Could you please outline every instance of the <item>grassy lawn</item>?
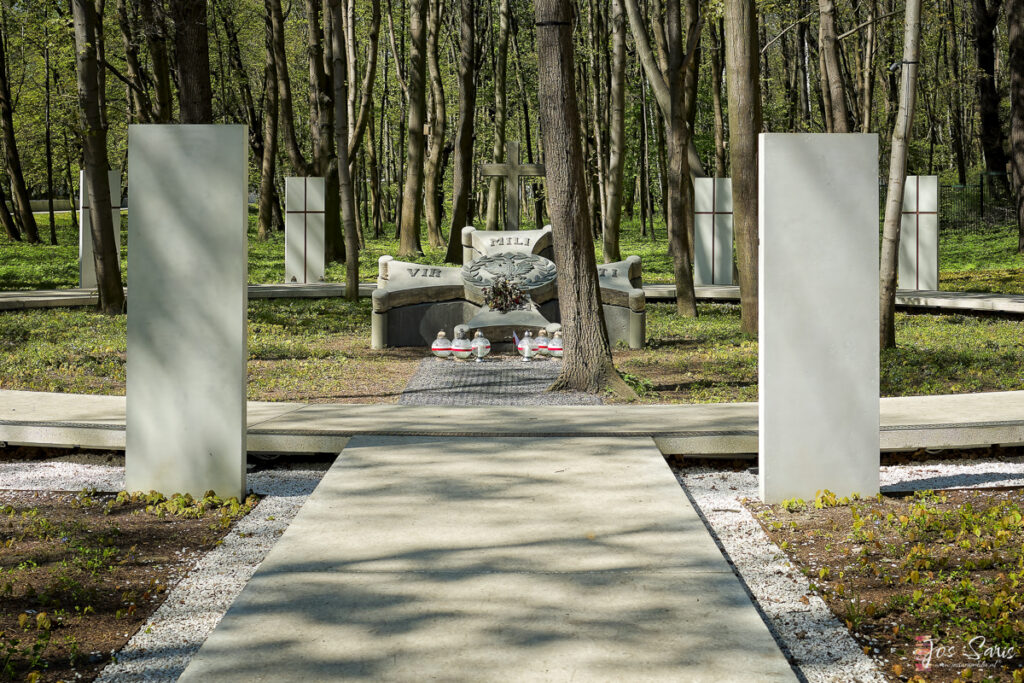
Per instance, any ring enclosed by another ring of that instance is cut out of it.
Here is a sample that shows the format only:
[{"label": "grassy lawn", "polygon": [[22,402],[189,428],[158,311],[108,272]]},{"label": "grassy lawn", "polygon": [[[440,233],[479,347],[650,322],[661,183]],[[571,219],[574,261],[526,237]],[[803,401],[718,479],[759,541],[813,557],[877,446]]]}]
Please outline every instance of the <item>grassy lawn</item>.
[{"label": "grassy lawn", "polygon": [[[255,400],[285,400],[331,402],[394,402],[421,359],[427,355],[427,348],[369,350],[369,302],[365,299],[353,304],[339,299],[253,300],[249,308],[249,398]],[[616,363],[647,403],[757,401],[757,341],[740,333],[738,305],[701,304],[698,319],[677,318],[670,304],[654,304],[648,307],[648,348],[641,350],[615,349]],[[1024,389],[1024,321],[954,315],[897,315],[899,349],[882,353],[880,382],[883,396],[917,395]],[[80,308],[13,311],[0,314],[0,388],[78,393],[124,394],[127,320],[122,316],[111,318]]]},{"label": "grassy lawn", "polygon": [[[1004,230],[945,235],[940,242],[941,289],[952,291],[985,291],[1024,294],[1024,257],[1016,253],[1017,238],[1014,230],[1008,226]],[[78,279],[77,251],[78,235],[72,230],[70,213],[57,214],[58,246],[13,243],[0,236],[0,290],[27,290],[77,287]],[[651,283],[673,282],[671,258],[668,253],[664,225],[655,226],[656,238],[641,237],[637,222],[624,221],[620,250],[624,256],[636,254],[642,257],[645,281]],[[284,234],[275,232],[266,242],[256,238],[256,216],[251,213],[249,235],[249,281],[254,284],[284,282]],[[360,277],[362,281],[375,281],[377,274],[377,259],[384,254],[397,255],[399,242],[393,237],[393,226],[386,226],[385,234],[379,239],[368,238],[360,257]],[[440,266],[444,261],[444,250],[431,248],[424,237],[422,256],[412,260]],[[325,278],[332,282],[344,282],[344,264],[336,263],[328,266]],[[127,214],[122,214],[122,274],[125,266],[127,251]],[[46,234],[45,217],[41,215],[41,231]],[[602,247],[597,245],[598,260],[602,259]]]}]

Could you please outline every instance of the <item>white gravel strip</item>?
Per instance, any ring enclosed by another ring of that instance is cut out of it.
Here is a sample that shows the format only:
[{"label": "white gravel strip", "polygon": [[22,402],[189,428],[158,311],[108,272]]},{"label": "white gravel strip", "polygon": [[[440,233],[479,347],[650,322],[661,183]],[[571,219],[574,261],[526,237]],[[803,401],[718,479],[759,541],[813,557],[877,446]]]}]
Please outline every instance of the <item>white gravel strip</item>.
[{"label": "white gravel strip", "polygon": [[[219,547],[203,556],[168,595],[166,600],[102,673],[97,681],[175,681],[324,475],[328,463],[282,466],[248,475],[249,486],[264,497],[254,512],[239,522]],[[809,683],[885,681],[883,675],[820,598],[811,593],[807,580],[787,559],[740,503],[741,498],[757,498],[757,475],[707,468],[688,468],[675,474],[709,524],[791,658]],[[883,491],[946,488],[1016,486],[1024,483],[1024,458],[1005,458],[997,460],[958,461],[926,461],[880,468]],[[80,490],[119,491],[123,486],[123,465],[119,462],[110,465],[86,464],[69,459],[0,464],[0,490]]]},{"label": "white gravel strip", "polygon": [[791,659],[811,683],[826,682],[847,683],[885,680],[872,661],[867,657],[821,598],[811,593],[807,580],[787,559],[782,550],[772,543],[756,521],[740,503],[741,498],[756,498],[758,494],[757,476],[746,472],[723,471],[706,468],[689,468],[675,473],[713,529],[716,535],[775,631],[788,648]]},{"label": "white gravel strip", "polygon": [[329,464],[303,464],[286,470],[281,467],[251,474],[247,477],[249,488],[264,497],[254,511],[240,521],[215,549],[202,556],[192,569],[170,592],[165,601],[116,656],[116,661],[106,667],[96,681],[104,683],[146,681],[176,681],[206,639],[325,474]]}]

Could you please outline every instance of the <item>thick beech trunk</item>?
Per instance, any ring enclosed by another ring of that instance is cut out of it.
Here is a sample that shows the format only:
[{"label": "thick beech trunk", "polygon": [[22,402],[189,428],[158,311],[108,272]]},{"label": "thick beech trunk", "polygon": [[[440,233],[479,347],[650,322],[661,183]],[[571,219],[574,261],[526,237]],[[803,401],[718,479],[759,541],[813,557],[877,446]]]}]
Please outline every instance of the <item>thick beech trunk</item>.
[{"label": "thick beech trunk", "polygon": [[545,150],[546,176],[553,229],[555,258],[559,274],[559,300],[565,348],[562,371],[551,389],[568,389],[595,393],[609,390],[624,396],[635,395],[618,374],[613,365],[599,297],[598,279],[586,197],[585,166],[580,145],[581,129],[576,95],[570,6],[568,0],[535,0],[537,40],[540,118]]},{"label": "thick beech trunk", "polygon": [[733,195],[733,216],[741,299],[741,323],[744,334],[757,335],[758,327],[758,138],[762,125],[756,6],[754,0],[725,0],[724,6],[727,68],[729,81],[727,89],[729,110],[730,146]]},{"label": "thick beech trunk", "polygon": [[175,28],[175,52],[178,75],[180,119],[182,123],[208,124],[213,122],[212,99],[209,58],[209,42],[206,9],[206,0],[173,0],[170,5]]}]

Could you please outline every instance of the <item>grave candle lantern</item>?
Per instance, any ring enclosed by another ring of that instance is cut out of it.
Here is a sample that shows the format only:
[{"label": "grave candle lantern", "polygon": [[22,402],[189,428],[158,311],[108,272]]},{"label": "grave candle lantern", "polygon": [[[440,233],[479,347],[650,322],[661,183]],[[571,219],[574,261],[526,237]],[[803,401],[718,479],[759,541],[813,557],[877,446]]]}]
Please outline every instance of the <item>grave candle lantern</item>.
[{"label": "grave candle lantern", "polygon": [[489,340],[485,337],[481,331],[477,331],[472,342],[472,348],[473,354],[476,358],[476,362],[482,362],[483,358],[489,354],[491,347]]},{"label": "grave candle lantern", "polygon": [[457,359],[464,360],[468,360],[473,353],[470,340],[466,339],[462,330],[458,330],[456,333],[456,338],[452,341],[451,348],[452,353]]},{"label": "grave candle lantern", "polygon": [[438,332],[437,337],[430,347],[434,355],[440,358],[445,358],[451,355],[452,350],[450,340],[446,339],[446,334],[443,330]]},{"label": "grave candle lantern", "polygon": [[517,347],[519,352],[523,357],[523,362],[529,362],[536,352],[536,349],[532,334],[528,329],[524,334]]},{"label": "grave candle lantern", "polygon": [[535,349],[538,356],[546,356],[549,352],[548,348],[549,340],[544,329],[541,330],[534,341]]},{"label": "grave candle lantern", "polygon": [[563,355],[563,344],[561,336],[561,331],[556,331],[551,339],[548,343],[548,352],[552,357],[561,358]]}]

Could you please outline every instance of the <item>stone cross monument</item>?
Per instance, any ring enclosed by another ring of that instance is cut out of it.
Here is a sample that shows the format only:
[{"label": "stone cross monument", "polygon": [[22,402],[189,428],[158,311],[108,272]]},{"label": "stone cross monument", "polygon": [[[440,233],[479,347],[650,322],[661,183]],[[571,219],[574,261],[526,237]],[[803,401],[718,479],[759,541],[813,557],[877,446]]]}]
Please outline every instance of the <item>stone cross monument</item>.
[{"label": "stone cross monument", "polygon": [[545,176],[545,168],[543,164],[520,164],[519,142],[507,142],[506,147],[506,163],[480,164],[480,171],[482,176],[500,176],[506,180],[506,213],[505,230],[519,230],[519,191],[522,177]]}]

